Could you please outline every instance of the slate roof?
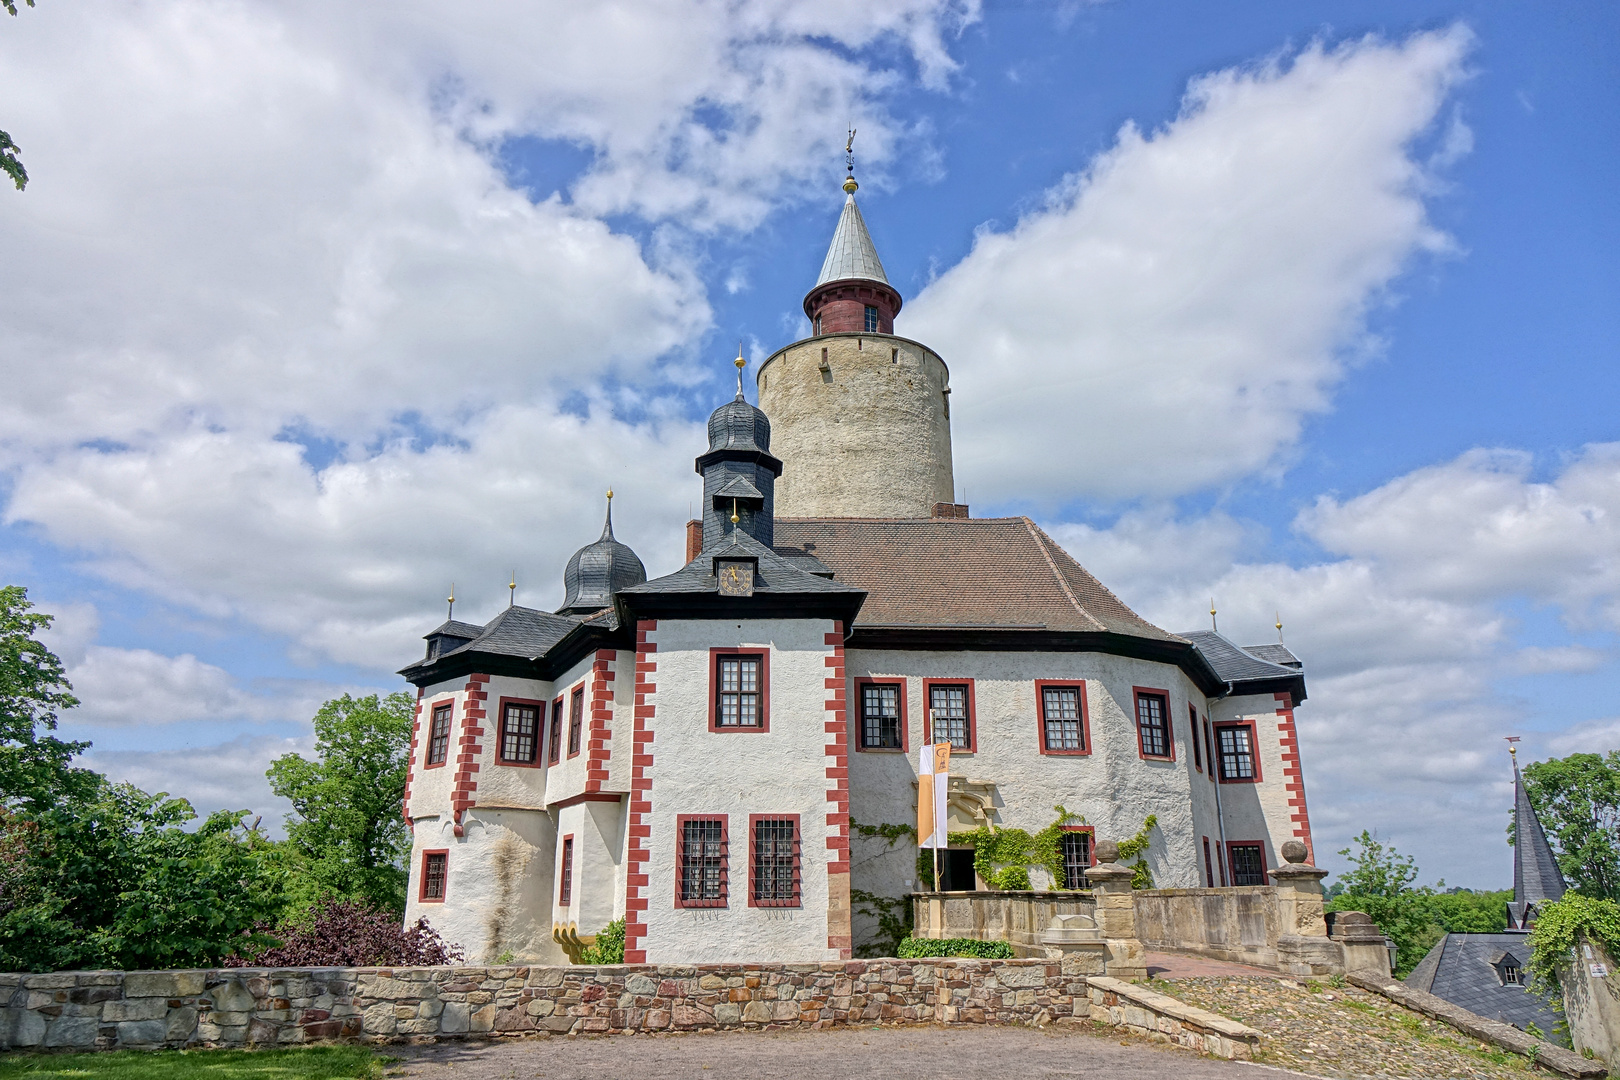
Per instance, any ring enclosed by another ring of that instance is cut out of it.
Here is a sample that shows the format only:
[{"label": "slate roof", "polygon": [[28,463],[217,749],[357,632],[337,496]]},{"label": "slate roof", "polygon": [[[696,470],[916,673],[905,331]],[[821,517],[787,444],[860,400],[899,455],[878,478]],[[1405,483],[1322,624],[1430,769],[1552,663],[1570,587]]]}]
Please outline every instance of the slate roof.
[{"label": "slate roof", "polygon": [[834,281],[849,279],[866,279],[888,284],[883,268],[852,192],[847,197],[837,227],[815,287]]},{"label": "slate roof", "polygon": [[1531,909],[1547,901],[1559,900],[1564,894],[1567,886],[1533,807],[1529,800],[1516,761],[1514,765],[1515,789],[1514,899],[1509,908],[1510,924],[1523,929]]},{"label": "slate roof", "polygon": [[800,560],[784,557],[743,531],[736,530],[708,548],[681,569],[672,574],[621,590],[618,595],[634,602],[634,597],[679,594],[718,594],[718,583],[713,566],[714,558],[728,553],[758,558],[754,586],[755,594],[807,595],[812,594],[859,596],[863,593],[858,586],[815,574],[809,567],[801,568]]},{"label": "slate roof", "polygon": [[780,546],[808,552],[834,571],[837,581],[866,590],[867,598],[860,615],[860,627],[985,628],[1112,633],[1182,645],[1186,642],[1140,618],[1026,517],[976,519],[776,519],[775,538]]},{"label": "slate roof", "polygon": [[473,639],[453,649],[445,651],[431,661],[418,661],[399,672],[407,678],[431,665],[437,666],[450,658],[473,653],[491,654],[531,659],[542,656],[570,632],[583,624],[594,623],[605,613],[598,613],[589,620],[511,605],[482,628],[465,623],[454,623],[471,633],[456,633],[458,637],[466,636]]},{"label": "slate roof", "polygon": [[477,637],[483,632],[483,628],[478,625],[456,620],[450,619],[423,637],[430,638],[437,636],[444,636],[471,640]]},{"label": "slate roof", "polygon": [[1522,1029],[1533,1021],[1549,1040],[1568,1045],[1567,1036],[1556,1035],[1554,1026],[1563,1020],[1548,1002],[1523,985],[1503,985],[1493,963],[1504,953],[1511,954],[1522,971],[1527,966],[1530,952],[1528,936],[1521,933],[1450,933],[1438,942],[1405,980],[1406,984],[1428,992],[1486,1018],[1506,1022]]},{"label": "slate roof", "polygon": [[1300,672],[1255,656],[1252,651],[1238,646],[1217,632],[1200,630],[1182,632],[1180,636],[1193,641],[1221,678],[1229,682],[1239,682],[1296,678]]},{"label": "slate roof", "polygon": [[1294,669],[1301,669],[1303,664],[1286,646],[1280,643],[1242,646],[1243,651],[1253,656],[1271,663]]}]

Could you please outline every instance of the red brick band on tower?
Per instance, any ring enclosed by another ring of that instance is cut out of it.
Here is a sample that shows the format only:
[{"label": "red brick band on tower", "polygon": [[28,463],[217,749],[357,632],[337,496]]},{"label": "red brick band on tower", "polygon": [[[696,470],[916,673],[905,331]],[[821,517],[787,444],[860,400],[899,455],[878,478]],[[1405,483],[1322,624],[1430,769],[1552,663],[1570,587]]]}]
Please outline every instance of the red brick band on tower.
[{"label": "red brick band on tower", "polygon": [[[844,332],[872,332],[886,334],[894,334],[894,319],[903,304],[900,295],[886,284],[868,279],[849,279],[830,282],[816,287],[807,294],[803,306],[816,335]],[[867,306],[876,308],[877,324],[875,329],[868,327],[865,316]]]},{"label": "red brick band on tower", "polygon": [[1274,695],[1278,705],[1276,711],[1280,719],[1278,726],[1282,756],[1285,792],[1293,828],[1293,836],[1305,843],[1308,851],[1307,860],[1314,861],[1314,852],[1305,794],[1293,709],[1293,698],[1289,692],[1279,692]]}]

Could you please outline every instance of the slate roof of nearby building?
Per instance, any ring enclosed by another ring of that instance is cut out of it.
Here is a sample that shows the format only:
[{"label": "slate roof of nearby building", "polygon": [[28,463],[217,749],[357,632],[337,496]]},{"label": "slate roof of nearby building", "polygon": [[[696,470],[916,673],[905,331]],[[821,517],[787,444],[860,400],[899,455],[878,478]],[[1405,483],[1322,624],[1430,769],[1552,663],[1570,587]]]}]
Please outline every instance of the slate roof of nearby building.
[{"label": "slate roof of nearby building", "polygon": [[852,192],[846,199],[837,227],[815,287],[834,281],[849,279],[866,279],[888,284],[883,268]]},{"label": "slate roof of nearby building", "polygon": [[1302,662],[1284,645],[1279,643],[1242,646],[1243,651],[1262,660],[1285,667],[1296,669],[1302,668]]},{"label": "slate roof of nearby building", "polygon": [[837,581],[866,590],[867,599],[860,616],[861,627],[988,628],[1112,633],[1178,644],[1185,641],[1149,623],[1126,606],[1026,517],[975,519],[776,519],[774,536],[779,546],[811,554],[835,572]]},{"label": "slate roof of nearby building", "polygon": [[1495,965],[1505,952],[1512,956],[1521,970],[1527,969],[1530,952],[1528,936],[1521,933],[1450,933],[1438,942],[1405,980],[1406,984],[1425,991],[1486,1018],[1506,1022],[1522,1029],[1534,1022],[1549,1040],[1567,1042],[1556,1037],[1554,1026],[1563,1019],[1548,1002],[1524,986],[1513,984],[1503,985]]}]

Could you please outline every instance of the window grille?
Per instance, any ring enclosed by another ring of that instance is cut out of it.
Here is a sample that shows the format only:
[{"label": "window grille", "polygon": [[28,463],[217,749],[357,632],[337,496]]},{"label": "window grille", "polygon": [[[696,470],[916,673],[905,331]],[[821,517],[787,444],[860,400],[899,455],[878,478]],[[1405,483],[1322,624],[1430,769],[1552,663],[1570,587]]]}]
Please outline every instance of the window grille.
[{"label": "window grille", "polygon": [[719,689],[716,705],[716,727],[759,727],[761,722],[760,699],[760,657],[722,656],[718,662]]},{"label": "window grille", "polygon": [[574,837],[564,837],[558,899],[559,906],[571,906],[574,852]]},{"label": "window grille", "polygon": [[501,744],[501,761],[527,764],[536,761],[540,719],[540,708],[535,705],[508,703],[504,709]]},{"label": "window grille", "polygon": [[1050,751],[1085,751],[1084,736],[1081,720],[1080,687],[1076,686],[1061,687],[1045,687],[1042,692],[1043,708],[1044,743],[1046,749]]},{"label": "window grille", "polygon": [[1245,725],[1235,726],[1217,726],[1216,731],[1219,747],[1221,780],[1254,780],[1254,762],[1250,728]]},{"label": "window grille", "polygon": [[1141,743],[1141,753],[1145,756],[1170,757],[1168,723],[1168,712],[1166,699],[1158,694],[1137,694],[1138,723]]},{"label": "window grille", "polygon": [[428,748],[427,765],[442,765],[447,759],[453,705],[447,703],[433,707]]},{"label": "window grille", "polygon": [[967,703],[967,687],[963,685],[936,685],[930,687],[930,704],[931,738],[936,743],[943,741],[949,742],[954,749],[971,750],[970,726]]},{"label": "window grille", "polygon": [[568,755],[572,756],[579,753],[581,745],[584,702],[584,689],[582,685],[573,691],[571,696],[568,743]]},{"label": "window grille", "polygon": [[864,328],[866,332],[877,332],[879,328],[879,314],[878,309],[874,306],[866,305],[864,311]]},{"label": "window grille", "polygon": [[1086,873],[1091,861],[1091,833],[1076,831],[1067,831],[1062,834],[1062,848],[1064,883],[1065,889],[1082,889],[1087,887]]},{"label": "window grille", "polygon": [[794,818],[764,818],[753,821],[751,882],[753,902],[759,906],[797,906],[799,902],[798,876],[797,823]]},{"label": "window grille", "polygon": [[563,700],[560,696],[553,701],[548,754],[548,764],[554,765],[559,762],[561,749]]},{"label": "window grille", "polygon": [[726,898],[726,848],[724,819],[719,818],[688,819],[681,824],[680,867],[680,899],[685,906],[724,906]]},{"label": "window grille", "polygon": [[900,686],[893,684],[869,684],[862,687],[862,745],[867,748],[882,749],[899,749],[903,747],[903,735],[900,718]]},{"label": "window grille", "polygon": [[1230,844],[1230,856],[1234,886],[1266,885],[1262,844]]},{"label": "window grille", "polygon": [[441,900],[445,898],[446,886],[447,853],[441,852],[424,853],[421,896],[425,900]]}]

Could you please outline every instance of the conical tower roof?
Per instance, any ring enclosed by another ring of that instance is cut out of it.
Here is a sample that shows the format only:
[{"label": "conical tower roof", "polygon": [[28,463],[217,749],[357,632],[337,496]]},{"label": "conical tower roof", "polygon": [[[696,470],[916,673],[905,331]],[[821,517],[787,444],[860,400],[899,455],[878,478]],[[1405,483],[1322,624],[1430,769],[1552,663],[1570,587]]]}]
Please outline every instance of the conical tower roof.
[{"label": "conical tower roof", "polygon": [[1515,789],[1514,899],[1509,911],[1509,929],[1530,929],[1535,908],[1544,902],[1559,900],[1568,889],[1527,793],[1515,758],[1514,765]]},{"label": "conical tower roof", "polygon": [[852,279],[864,279],[888,284],[884,270],[851,190],[847,197],[833,238],[815,287],[831,282]]}]

